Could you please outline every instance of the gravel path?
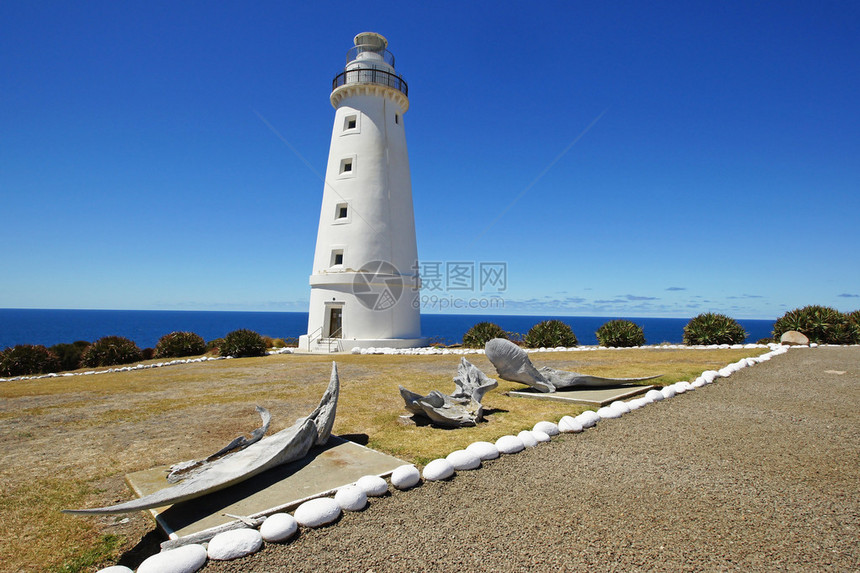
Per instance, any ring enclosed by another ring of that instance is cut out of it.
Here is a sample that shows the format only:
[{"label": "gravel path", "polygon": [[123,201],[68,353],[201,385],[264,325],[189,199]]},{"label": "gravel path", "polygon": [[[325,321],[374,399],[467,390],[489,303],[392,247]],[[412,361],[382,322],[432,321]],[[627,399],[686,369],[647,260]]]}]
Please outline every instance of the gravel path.
[{"label": "gravel path", "polygon": [[232,562],[210,562],[204,571],[576,571],[859,571],[860,562],[860,348],[795,349],[764,364],[742,370],[714,384],[600,424],[582,434],[557,437],[551,443],[487,463],[482,470],[460,473],[448,482],[425,483],[413,490],[374,500],[366,511],[345,515],[337,524],[318,530],[303,530],[300,536],[284,546],[269,546],[255,555]]}]

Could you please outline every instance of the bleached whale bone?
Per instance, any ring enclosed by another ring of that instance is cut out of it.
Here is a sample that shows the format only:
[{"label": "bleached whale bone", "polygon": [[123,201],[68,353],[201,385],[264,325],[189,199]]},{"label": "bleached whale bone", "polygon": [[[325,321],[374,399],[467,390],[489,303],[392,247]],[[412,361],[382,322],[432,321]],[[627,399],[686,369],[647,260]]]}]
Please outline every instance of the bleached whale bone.
[{"label": "bleached whale bone", "polygon": [[549,367],[535,368],[525,351],[515,344],[505,339],[496,338],[487,342],[485,346],[485,353],[487,357],[494,366],[502,379],[523,383],[545,393],[555,392],[556,390],[577,387],[607,387],[657,378],[663,374],[637,378],[610,378],[594,376],[570,371],[559,370]]},{"label": "bleached whale bone", "polygon": [[244,449],[227,454],[203,467],[176,485],[168,487],[137,499],[111,506],[87,509],[62,510],[66,513],[85,515],[124,513],[169,505],[203,496],[241,482],[272,468],[303,458],[314,445],[323,445],[328,441],[334,422],[339,392],[339,381],[336,364],[333,363],[330,382],[317,408],[308,416],[297,420],[294,425],[248,446]]},{"label": "bleached whale bone", "polygon": [[445,395],[435,389],[425,396],[412,392],[399,385],[400,393],[404,400],[406,409],[416,415],[425,417],[437,425],[448,427],[474,426],[483,419],[483,408],[481,401],[486,392],[496,387],[498,383],[493,379],[488,378],[483,372],[462,357],[458,369],[458,374],[453,378],[457,389],[452,395]]}]

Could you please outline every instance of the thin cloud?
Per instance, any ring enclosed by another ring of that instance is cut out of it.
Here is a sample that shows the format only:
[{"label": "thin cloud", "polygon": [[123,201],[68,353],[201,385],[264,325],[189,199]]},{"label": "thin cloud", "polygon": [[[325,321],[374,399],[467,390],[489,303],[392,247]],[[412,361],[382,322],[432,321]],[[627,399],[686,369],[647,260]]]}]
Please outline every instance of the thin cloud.
[{"label": "thin cloud", "polygon": [[860,294],[856,294],[845,293],[837,295],[838,297],[847,298],[860,298]]},{"label": "thin cloud", "polygon": [[629,301],[648,301],[659,300],[659,298],[657,297],[639,296],[637,295],[628,294],[623,296]]},{"label": "thin cloud", "polygon": [[684,291],[688,289],[686,287],[682,287],[672,286],[665,289],[667,291]]}]

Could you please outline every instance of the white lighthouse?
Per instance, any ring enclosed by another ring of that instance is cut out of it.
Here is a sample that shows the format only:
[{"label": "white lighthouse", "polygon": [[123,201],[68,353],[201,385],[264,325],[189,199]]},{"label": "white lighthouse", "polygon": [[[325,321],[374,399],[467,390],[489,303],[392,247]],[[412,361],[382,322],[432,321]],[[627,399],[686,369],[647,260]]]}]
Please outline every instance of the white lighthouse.
[{"label": "white lighthouse", "polygon": [[411,183],[403,116],[409,107],[407,83],[395,72],[393,55],[387,50],[387,40],[377,33],[361,33],[354,37],[355,46],[348,51],[345,69],[334,78],[330,100],[336,110],[326,173],[312,274],[308,329],[308,334],[300,338],[299,348],[311,351],[350,350],[355,347],[414,347],[425,343],[420,334],[419,281]]}]

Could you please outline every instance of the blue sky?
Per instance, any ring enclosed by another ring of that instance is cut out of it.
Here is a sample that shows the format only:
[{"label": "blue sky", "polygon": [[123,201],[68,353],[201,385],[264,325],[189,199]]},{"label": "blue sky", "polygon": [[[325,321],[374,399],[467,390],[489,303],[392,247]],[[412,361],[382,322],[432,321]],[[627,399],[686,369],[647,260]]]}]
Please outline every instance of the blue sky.
[{"label": "blue sky", "polygon": [[[409,86],[410,110],[405,114],[420,260],[425,263],[504,262],[508,271],[505,291],[425,291],[448,304],[499,295],[506,302],[496,313],[687,317],[709,310],[740,318],[774,318],[799,305],[825,304],[847,311],[860,308],[860,106],[860,5],[855,2],[492,2],[387,3],[306,2],[52,2],[8,0],[0,3],[0,263],[0,308],[305,310],[333,113],[327,96],[356,32],[375,31],[385,35]],[[428,299],[427,312],[441,310]]]}]

